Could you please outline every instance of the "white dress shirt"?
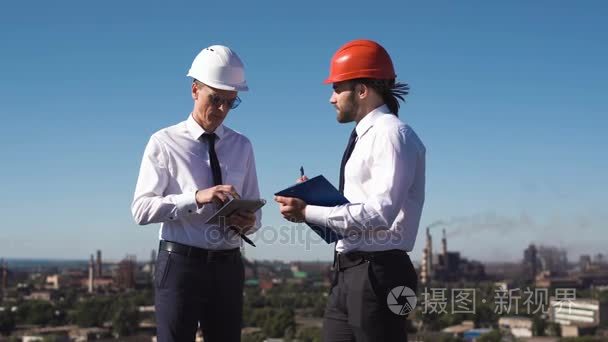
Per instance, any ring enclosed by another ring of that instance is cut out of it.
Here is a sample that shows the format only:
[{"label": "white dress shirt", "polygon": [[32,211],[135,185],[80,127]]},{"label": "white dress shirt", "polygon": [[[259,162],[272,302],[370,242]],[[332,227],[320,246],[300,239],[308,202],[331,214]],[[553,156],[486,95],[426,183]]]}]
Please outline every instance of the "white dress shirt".
[{"label": "white dress shirt", "polygon": [[[195,197],[196,190],[206,189],[214,186],[208,151],[208,142],[198,140],[205,131],[190,114],[187,120],[159,131],[153,134],[145,150],[131,208],[134,219],[139,224],[161,223],[159,238],[192,246],[215,250],[241,247],[241,238],[231,231],[216,225],[208,225],[204,223],[218,208],[213,202],[197,208]],[[243,199],[258,199],[260,195],[252,146],[250,141],[243,135],[221,124],[215,131],[216,137],[215,148],[221,168],[223,184],[234,186]],[[255,226],[248,234],[260,228],[261,213],[259,209],[256,213],[257,218]]]},{"label": "white dress shirt", "polygon": [[356,251],[379,251],[393,249],[411,251],[415,243],[425,196],[425,147],[412,128],[390,112],[387,106],[383,105],[366,115],[356,126],[357,140],[354,150],[345,167],[345,180],[344,195],[351,203],[335,207],[307,206],[305,216],[307,222],[328,227],[346,237],[336,244],[336,250],[341,253]]}]

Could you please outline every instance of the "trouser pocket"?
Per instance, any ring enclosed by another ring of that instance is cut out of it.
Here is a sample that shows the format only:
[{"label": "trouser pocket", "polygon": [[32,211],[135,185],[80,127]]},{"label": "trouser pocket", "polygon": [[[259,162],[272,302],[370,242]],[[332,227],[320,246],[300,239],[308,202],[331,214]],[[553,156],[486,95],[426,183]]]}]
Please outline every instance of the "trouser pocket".
[{"label": "trouser pocket", "polygon": [[165,288],[166,284],[167,275],[168,275],[171,264],[171,257],[172,253],[165,251],[160,251],[157,258],[155,266],[154,281],[155,287],[160,289]]}]

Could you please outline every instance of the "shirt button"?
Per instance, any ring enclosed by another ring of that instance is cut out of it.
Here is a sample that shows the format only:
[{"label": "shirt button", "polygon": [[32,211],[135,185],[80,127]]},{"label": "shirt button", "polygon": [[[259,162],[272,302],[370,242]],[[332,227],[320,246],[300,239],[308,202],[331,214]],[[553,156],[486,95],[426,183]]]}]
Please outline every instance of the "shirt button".
[{"label": "shirt button", "polygon": [[168,217],[172,220],[175,218],[172,216]]}]

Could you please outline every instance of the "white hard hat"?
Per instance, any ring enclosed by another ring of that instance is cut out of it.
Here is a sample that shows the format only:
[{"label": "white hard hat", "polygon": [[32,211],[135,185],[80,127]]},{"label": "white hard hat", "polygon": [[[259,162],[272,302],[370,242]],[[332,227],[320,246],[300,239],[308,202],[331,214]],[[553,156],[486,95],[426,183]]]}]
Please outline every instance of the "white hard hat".
[{"label": "white hard hat", "polygon": [[187,75],[211,87],[224,90],[239,91],[247,91],[248,87],[245,79],[243,63],[235,52],[226,46],[218,45],[214,45],[202,50],[195,58]]}]

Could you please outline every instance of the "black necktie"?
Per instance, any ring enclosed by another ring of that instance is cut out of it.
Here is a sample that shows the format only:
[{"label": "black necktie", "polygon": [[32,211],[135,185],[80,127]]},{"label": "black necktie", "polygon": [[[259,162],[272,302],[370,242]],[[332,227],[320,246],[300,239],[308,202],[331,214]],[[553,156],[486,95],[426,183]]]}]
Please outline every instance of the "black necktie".
[{"label": "black necktie", "polygon": [[339,189],[340,193],[344,194],[345,174],[344,176],[345,170],[345,166],[351,155],[353,151],[356,144],[357,133],[355,128],[352,130],[349,140],[343,155],[340,168],[340,172]]},{"label": "black necktie", "polygon": [[[344,174],[345,170],[345,166],[351,155],[354,149],[356,142],[357,134],[356,129],[353,129],[349,138],[349,140],[343,155],[343,157],[341,162],[340,171],[339,190],[342,195],[344,192],[345,176]],[[335,248],[337,245],[337,240],[334,249],[334,258],[333,265],[335,273],[334,278],[332,282],[332,287],[337,284],[338,278],[339,265],[337,265],[338,258],[338,254]]]},{"label": "black necktie", "polygon": [[[208,142],[208,151],[212,173],[213,177],[214,185],[219,185],[223,184],[220,166],[215,149],[215,141],[218,136],[214,133],[205,133],[200,137]],[[246,242],[255,247],[255,244],[248,238],[234,227],[228,227],[237,234]]]},{"label": "black necktie", "polygon": [[215,141],[218,136],[214,133],[206,133],[202,135],[203,139],[207,141],[208,145],[208,151],[212,173],[213,177],[214,185],[222,185],[222,178],[220,165],[217,156],[215,149]]}]

